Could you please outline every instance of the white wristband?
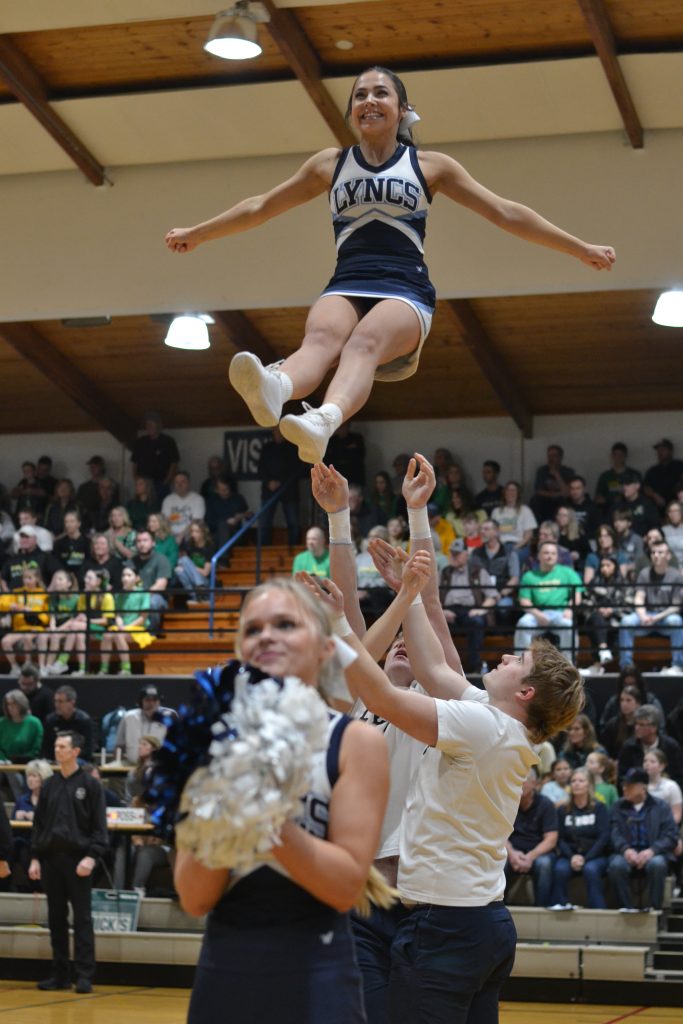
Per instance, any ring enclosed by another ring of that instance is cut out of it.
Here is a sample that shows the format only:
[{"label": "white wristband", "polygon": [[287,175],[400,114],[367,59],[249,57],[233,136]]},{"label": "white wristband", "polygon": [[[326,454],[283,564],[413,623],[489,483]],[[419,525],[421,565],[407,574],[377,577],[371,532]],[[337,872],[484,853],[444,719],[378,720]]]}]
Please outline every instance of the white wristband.
[{"label": "white wristband", "polygon": [[330,543],[351,543],[351,533],[350,510],[348,507],[336,512],[328,513],[329,535]]},{"label": "white wristband", "polygon": [[411,603],[410,607],[417,605],[421,605],[423,603],[421,594],[417,594],[416,596]]},{"label": "white wristband", "polygon": [[333,622],[333,630],[336,635],[342,638],[352,633],[352,630],[346,616],[343,613],[336,617]]},{"label": "white wristband", "polygon": [[431,538],[431,533],[427,508],[428,507],[424,506],[420,508],[408,508],[408,515],[411,540],[425,540]]}]

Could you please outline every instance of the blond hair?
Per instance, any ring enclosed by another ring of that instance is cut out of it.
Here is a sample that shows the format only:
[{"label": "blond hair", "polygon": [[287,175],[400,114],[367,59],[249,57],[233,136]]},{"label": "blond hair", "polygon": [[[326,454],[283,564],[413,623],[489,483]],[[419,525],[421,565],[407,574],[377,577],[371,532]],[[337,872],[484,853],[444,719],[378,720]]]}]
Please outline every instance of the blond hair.
[{"label": "blond hair", "polygon": [[[322,641],[333,637],[332,621],[325,606],[304,586],[296,581],[286,577],[277,577],[256,587],[248,593],[243,603],[235,646],[236,654],[241,658],[241,644],[244,615],[251,602],[271,590],[283,591],[293,597],[305,618],[309,620]],[[334,693],[343,674],[337,655],[333,654],[320,668],[318,676],[318,685],[322,695]]]},{"label": "blond hair", "polygon": [[532,742],[540,743],[566,728],[577,716],[584,706],[585,697],[583,680],[575,666],[556,648],[546,640],[535,639],[530,646],[533,662],[533,667],[524,681],[534,687],[535,694],[528,706],[526,724]]},{"label": "blond hair", "polygon": [[[587,807],[592,809],[595,806],[596,800],[594,785],[592,774],[585,766],[581,766],[574,769],[570,776],[569,782],[570,786],[573,779],[576,775],[581,775],[586,779],[588,787],[588,792]],[[573,803],[573,797],[570,790],[570,802]]]}]

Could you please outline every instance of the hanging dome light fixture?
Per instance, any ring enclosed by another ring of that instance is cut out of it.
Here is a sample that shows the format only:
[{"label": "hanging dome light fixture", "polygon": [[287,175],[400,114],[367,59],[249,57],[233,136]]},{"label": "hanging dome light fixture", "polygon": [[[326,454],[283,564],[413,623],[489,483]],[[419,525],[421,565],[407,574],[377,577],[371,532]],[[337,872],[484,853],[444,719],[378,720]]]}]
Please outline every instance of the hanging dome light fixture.
[{"label": "hanging dome light fixture", "polygon": [[672,289],[661,294],[658,299],[651,319],[658,325],[672,327],[683,327],[683,290],[679,289]]},{"label": "hanging dome light fixture", "polygon": [[198,314],[188,314],[175,317],[169,327],[164,343],[169,347],[194,351],[208,349],[210,345],[207,323],[203,316]]},{"label": "hanging dome light fixture", "polygon": [[261,3],[250,0],[237,0],[232,8],[217,13],[204,48],[208,52],[222,59],[237,60],[251,59],[260,55],[263,49],[258,41],[258,32],[257,25],[270,20],[269,14]]}]

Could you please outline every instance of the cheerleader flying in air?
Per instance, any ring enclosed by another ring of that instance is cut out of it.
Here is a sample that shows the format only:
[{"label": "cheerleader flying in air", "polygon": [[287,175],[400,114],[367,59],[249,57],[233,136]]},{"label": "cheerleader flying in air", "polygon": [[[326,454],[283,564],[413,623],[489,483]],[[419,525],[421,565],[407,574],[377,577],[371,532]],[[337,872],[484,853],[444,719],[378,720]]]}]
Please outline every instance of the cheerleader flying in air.
[{"label": "cheerleader flying in air", "polygon": [[[443,153],[416,150],[410,126],[420,118],[409,104],[404,83],[390,70],[374,67],[361,73],[354,84],[345,116],[361,141],[348,149],[327,148],[310,157],[294,175],[265,194],[248,198],[216,217],[189,228],[173,228],[166,236],[167,248],[176,253],[189,253],[203,242],[251,229],[325,192],[329,196],[338,257],[334,276],[309,312],[302,346],[284,361],[264,367],[254,354],[240,351],[230,363],[229,379],[260,426],[279,426],[284,437],[298,446],[300,459],[313,464],[322,460],[330,437],[340,425],[361,410],[370,396],[373,380],[404,380],[415,372],[435,307],[435,293],[422,255],[427,215],[433,196],[439,192],[521,238],[571,255],[597,270],[611,269],[616,254],[611,246],[589,244],[555,226],[528,207],[496,195],[472,178],[458,162]],[[305,405],[303,414],[282,416],[283,403],[310,395],[334,366],[335,372],[319,409]]]}]

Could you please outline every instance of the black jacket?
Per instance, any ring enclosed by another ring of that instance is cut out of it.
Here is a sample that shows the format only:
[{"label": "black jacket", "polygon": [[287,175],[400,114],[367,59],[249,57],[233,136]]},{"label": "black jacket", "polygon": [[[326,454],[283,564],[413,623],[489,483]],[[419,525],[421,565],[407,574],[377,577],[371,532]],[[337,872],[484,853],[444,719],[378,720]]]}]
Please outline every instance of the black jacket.
[{"label": "black jacket", "polygon": [[[668,764],[667,771],[669,776],[681,786],[683,786],[683,751],[677,742],[661,731],[658,737],[657,746],[666,755]],[[643,763],[644,751],[641,743],[635,735],[624,742],[618,760],[618,773],[620,782],[630,767],[641,767]]]},{"label": "black jacket", "polygon": [[72,775],[65,777],[59,771],[43,782],[34,818],[31,840],[31,854],[39,859],[52,852],[68,851],[83,857],[88,855],[98,860],[108,849],[108,840],[104,791],[99,781],[79,768]]},{"label": "black jacket", "polygon": [[[678,839],[677,828],[671,810],[666,802],[648,794],[644,802],[647,833],[649,847],[657,854],[672,858]],[[621,854],[632,845],[628,819],[632,811],[632,804],[622,797],[611,809],[611,842],[614,852]]]},{"label": "black jacket", "polygon": [[65,731],[74,731],[80,734],[84,741],[80,756],[85,761],[91,761],[93,752],[93,722],[88,713],[76,707],[73,714],[68,720],[60,716],[57,712],[53,712],[46,717],[43,723],[44,729],[42,751],[42,756],[50,761],[54,760],[54,743],[58,732]]}]

